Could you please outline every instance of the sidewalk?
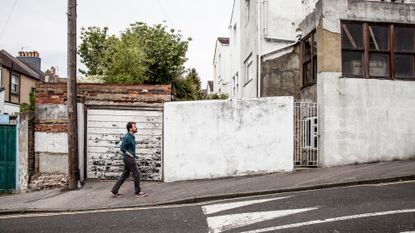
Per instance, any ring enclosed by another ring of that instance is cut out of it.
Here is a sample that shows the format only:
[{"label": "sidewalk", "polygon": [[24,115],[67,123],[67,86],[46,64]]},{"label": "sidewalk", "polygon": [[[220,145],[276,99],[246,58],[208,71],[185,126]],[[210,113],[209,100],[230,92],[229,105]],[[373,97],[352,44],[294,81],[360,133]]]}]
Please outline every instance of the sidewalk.
[{"label": "sidewalk", "polygon": [[226,198],[294,191],[362,184],[380,183],[404,180],[415,180],[415,160],[387,162],[359,165],[353,165],[341,167],[309,169],[297,171],[290,173],[281,173],[258,176],[241,177],[218,179],[168,183],[156,182],[142,182],[142,189],[151,195],[145,198],[136,198],[133,194],[133,185],[131,181],[125,183],[119,192],[124,196],[120,198],[110,198],[109,191],[115,181],[100,181],[88,180],[83,188],[77,191],[63,192],[59,190],[52,190],[6,196],[0,196],[0,214],[6,214],[28,212],[80,211],[129,207],[140,207],[161,205],[191,203]]}]

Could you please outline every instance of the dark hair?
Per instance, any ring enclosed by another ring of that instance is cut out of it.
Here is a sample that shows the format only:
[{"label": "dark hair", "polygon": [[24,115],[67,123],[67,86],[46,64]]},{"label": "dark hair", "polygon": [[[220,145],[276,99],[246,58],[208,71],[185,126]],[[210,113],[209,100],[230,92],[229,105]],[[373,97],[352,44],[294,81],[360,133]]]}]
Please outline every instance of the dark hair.
[{"label": "dark hair", "polygon": [[137,124],[134,122],[128,122],[126,126],[128,133],[130,130],[133,126],[133,125]]}]

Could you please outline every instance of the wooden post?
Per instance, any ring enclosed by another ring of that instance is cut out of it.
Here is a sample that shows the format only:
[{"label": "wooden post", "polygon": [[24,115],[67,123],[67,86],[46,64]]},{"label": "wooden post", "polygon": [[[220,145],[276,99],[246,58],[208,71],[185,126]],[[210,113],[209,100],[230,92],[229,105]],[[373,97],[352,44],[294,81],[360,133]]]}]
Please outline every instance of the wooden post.
[{"label": "wooden post", "polygon": [[68,164],[69,186],[69,190],[73,190],[77,188],[78,184],[79,177],[78,158],[78,149],[77,116],[77,103],[76,80],[76,68],[77,70],[76,61],[77,52],[76,45],[76,41],[77,31],[76,26],[77,10],[76,12],[77,5],[76,0],[68,0],[68,32],[67,36],[68,41],[67,62],[67,74],[68,78],[67,87],[67,100],[68,122]]}]

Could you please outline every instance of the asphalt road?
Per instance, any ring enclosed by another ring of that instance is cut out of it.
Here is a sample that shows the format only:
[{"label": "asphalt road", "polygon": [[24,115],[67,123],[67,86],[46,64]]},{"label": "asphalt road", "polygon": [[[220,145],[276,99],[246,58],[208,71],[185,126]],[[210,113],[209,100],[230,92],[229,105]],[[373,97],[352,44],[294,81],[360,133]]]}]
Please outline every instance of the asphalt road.
[{"label": "asphalt road", "polygon": [[77,213],[52,214],[35,214],[8,216],[0,216],[0,232],[112,232],[219,232],[415,232],[415,182],[408,182],[380,185],[370,185],[338,188],[301,192],[297,192],[220,201],[190,205],[149,208]]}]

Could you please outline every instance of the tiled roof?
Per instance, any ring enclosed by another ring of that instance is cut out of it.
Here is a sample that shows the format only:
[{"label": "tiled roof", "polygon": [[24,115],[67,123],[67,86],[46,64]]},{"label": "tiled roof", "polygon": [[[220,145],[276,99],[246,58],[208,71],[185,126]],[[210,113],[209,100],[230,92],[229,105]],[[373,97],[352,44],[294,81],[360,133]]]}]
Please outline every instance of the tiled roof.
[{"label": "tiled roof", "polygon": [[11,69],[16,72],[23,74],[27,76],[38,80],[42,80],[41,71],[35,71],[4,50],[0,50],[0,59],[1,65],[10,69]]}]

